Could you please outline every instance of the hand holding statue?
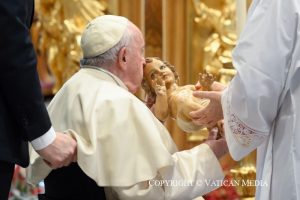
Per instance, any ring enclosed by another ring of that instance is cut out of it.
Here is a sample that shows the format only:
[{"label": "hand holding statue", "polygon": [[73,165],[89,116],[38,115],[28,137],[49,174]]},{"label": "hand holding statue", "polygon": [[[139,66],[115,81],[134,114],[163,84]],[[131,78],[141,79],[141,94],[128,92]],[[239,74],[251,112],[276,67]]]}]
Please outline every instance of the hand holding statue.
[{"label": "hand holding statue", "polygon": [[209,127],[213,127],[217,124],[219,120],[223,119],[223,110],[221,105],[221,101],[222,91],[227,87],[222,84],[218,82],[214,82],[211,87],[211,91],[197,91],[193,92],[193,95],[198,98],[203,99],[201,98],[206,98],[210,100],[210,102],[205,108],[190,112],[190,117],[191,115],[192,121],[196,124],[208,124]]}]

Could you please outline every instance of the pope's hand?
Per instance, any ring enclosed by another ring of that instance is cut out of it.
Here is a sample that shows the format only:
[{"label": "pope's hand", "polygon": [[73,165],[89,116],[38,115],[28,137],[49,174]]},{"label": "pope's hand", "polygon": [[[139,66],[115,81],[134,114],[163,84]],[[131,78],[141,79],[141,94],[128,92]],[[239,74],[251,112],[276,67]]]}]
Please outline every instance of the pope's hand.
[{"label": "pope's hand", "polygon": [[75,139],[74,139],[69,135],[57,132],[55,140],[49,145],[43,149],[37,151],[39,154],[46,162],[50,167],[54,169],[59,168],[64,166],[68,166],[71,162],[76,162],[77,158],[77,144]]},{"label": "pope's hand", "polygon": [[218,139],[217,139],[220,134],[221,129],[220,131],[216,126],[209,131],[209,135],[207,140],[203,143],[206,143],[211,149],[214,153],[217,158],[221,158],[222,156],[228,152],[228,148],[227,143],[224,137],[224,136]]}]

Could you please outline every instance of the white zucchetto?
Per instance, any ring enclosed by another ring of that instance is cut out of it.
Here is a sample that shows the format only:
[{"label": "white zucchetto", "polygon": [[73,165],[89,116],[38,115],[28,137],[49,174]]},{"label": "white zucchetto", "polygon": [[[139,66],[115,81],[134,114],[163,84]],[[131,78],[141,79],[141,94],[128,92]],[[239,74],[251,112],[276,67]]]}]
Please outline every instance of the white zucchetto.
[{"label": "white zucchetto", "polygon": [[104,15],[96,18],[89,22],[82,34],[81,41],[81,48],[83,52],[83,58],[89,58],[94,57],[104,53],[110,49],[118,43],[121,39],[126,29],[129,20],[125,17],[110,15]]}]

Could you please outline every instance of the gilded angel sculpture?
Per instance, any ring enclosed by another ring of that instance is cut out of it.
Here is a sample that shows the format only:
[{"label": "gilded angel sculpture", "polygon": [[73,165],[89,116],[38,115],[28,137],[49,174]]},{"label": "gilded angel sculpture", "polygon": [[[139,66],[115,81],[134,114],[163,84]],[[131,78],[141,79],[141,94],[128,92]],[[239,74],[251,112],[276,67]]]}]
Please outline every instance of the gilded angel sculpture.
[{"label": "gilded angel sculpture", "polygon": [[205,43],[204,52],[203,66],[206,71],[212,74],[220,80],[220,82],[227,84],[232,77],[234,76],[235,72],[232,65],[232,55],[231,53],[236,44],[237,37],[236,33],[235,14],[235,1],[231,0],[222,0],[222,6],[220,10],[218,9],[208,7],[205,3],[200,0],[193,0],[194,5],[196,13],[195,22],[199,24],[208,24],[212,27],[211,34],[207,39]]},{"label": "gilded angel sculpture", "polygon": [[191,120],[189,113],[195,110],[201,109],[209,104],[209,99],[200,99],[193,96],[193,91],[200,90],[209,90],[210,86],[214,80],[212,75],[205,73],[200,75],[200,79],[199,81],[201,86],[197,85],[189,85],[179,86],[177,83],[179,78],[176,72],[175,67],[166,62],[159,59],[160,58],[146,58],[146,64],[144,68],[144,78],[142,84],[142,86],[145,91],[147,96],[147,100],[146,100],[148,107],[150,107],[156,117],[161,121],[165,121],[169,117],[173,118],[181,129],[186,132],[191,132],[196,131],[206,126],[205,124],[201,125],[195,125]]},{"label": "gilded angel sculpture", "polygon": [[36,0],[35,3],[36,21],[33,25],[33,35],[35,35],[34,45],[36,49],[38,58],[40,61],[38,65],[41,82],[52,82],[52,86],[54,81],[48,78],[52,75],[55,80],[55,84],[52,89],[52,93],[55,93],[69,77],[73,75],[79,68],[79,61],[81,57],[81,50],[79,44],[81,33],[88,22],[97,16],[104,15],[107,10],[107,6],[104,0]]}]

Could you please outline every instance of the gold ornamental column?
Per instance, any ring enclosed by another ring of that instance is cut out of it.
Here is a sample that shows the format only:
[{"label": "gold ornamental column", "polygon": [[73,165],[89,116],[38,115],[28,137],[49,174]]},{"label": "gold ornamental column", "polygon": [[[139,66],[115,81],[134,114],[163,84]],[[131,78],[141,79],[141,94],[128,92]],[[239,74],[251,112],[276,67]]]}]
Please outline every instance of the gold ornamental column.
[{"label": "gold ornamental column", "polygon": [[143,30],[143,17],[142,6],[144,2],[143,1],[145,0],[107,0],[108,8],[108,12],[111,14],[123,16],[129,19],[141,29]]},{"label": "gold ornamental column", "polygon": [[162,8],[163,4],[162,0],[145,0],[144,9],[144,32],[146,45],[145,52],[145,56],[148,57],[158,57],[162,58],[163,44],[163,27]]}]

